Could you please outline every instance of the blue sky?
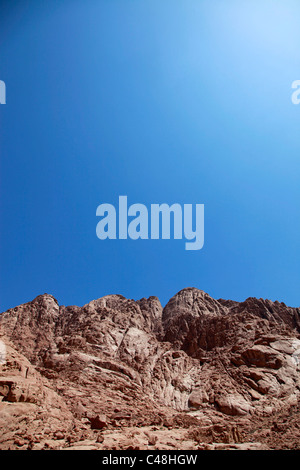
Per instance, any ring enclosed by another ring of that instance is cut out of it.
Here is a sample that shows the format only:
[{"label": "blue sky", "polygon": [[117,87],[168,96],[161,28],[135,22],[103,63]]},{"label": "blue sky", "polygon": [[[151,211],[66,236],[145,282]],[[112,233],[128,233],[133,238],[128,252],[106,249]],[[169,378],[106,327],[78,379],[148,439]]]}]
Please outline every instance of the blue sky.
[{"label": "blue sky", "polygon": [[[46,2],[37,0],[0,2],[0,79],[6,82],[7,104],[0,107],[0,311],[30,300],[41,293],[51,293],[64,305],[81,305],[104,295],[117,293],[133,299],[157,295],[163,304],[181,288],[192,286],[203,289],[215,298],[229,298],[241,301],[250,296],[282,301],[291,306],[299,306],[300,264],[300,184],[300,107],[291,103],[292,82],[300,78],[300,6],[298,1],[238,0],[106,0]],[[128,195],[128,203],[205,204],[205,244],[201,251],[185,251],[184,240],[101,240],[96,237],[96,207],[102,203],[117,204],[119,195]]]}]

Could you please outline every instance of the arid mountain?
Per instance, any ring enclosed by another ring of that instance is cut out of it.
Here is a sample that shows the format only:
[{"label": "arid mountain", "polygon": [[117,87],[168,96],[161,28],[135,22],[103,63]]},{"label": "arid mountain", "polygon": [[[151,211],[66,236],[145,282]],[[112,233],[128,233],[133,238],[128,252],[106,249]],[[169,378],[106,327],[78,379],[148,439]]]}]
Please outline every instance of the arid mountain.
[{"label": "arid mountain", "polygon": [[250,298],[242,303],[223,299],[215,300],[203,291],[187,287],[175,295],[163,309],[157,297],[134,301],[118,295],[109,295],[82,306],[60,306],[53,296],[46,294],[38,296],[32,301],[0,314],[0,449],[236,449],[299,449],[300,425],[300,309],[288,307],[282,303]]}]

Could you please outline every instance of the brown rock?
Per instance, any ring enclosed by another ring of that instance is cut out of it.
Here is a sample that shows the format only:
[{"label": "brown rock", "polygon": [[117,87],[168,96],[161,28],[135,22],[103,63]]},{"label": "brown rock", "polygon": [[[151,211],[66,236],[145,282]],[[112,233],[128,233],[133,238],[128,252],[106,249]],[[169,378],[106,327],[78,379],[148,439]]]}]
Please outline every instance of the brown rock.
[{"label": "brown rock", "polygon": [[283,356],[275,350],[268,346],[259,345],[255,345],[242,353],[242,357],[245,361],[251,365],[254,365],[258,367],[265,367],[269,368],[278,369],[283,365]]},{"label": "brown rock", "polygon": [[[110,295],[90,302],[82,307],[72,306],[59,306],[54,297],[44,294],[29,302],[4,312],[0,317],[0,424],[1,428],[0,449],[17,448],[141,448],[152,444],[157,448],[192,448],[210,445],[214,449],[217,445],[245,447],[297,448],[300,437],[299,427],[300,353],[300,310],[267,300],[250,298],[241,303],[222,299],[215,300],[206,293],[194,288],[186,288],[174,296],[163,309],[156,296],[135,301],[119,295]],[[184,433],[192,427],[197,427],[197,440],[189,439]],[[146,433],[150,425],[154,425],[149,439]],[[277,423],[277,428],[271,424],[271,418]],[[138,439],[137,433],[144,430]]]},{"label": "brown rock", "polygon": [[108,424],[106,416],[102,415],[97,415],[95,416],[89,416],[88,418],[91,424],[91,429],[100,430],[106,427],[107,427]]}]

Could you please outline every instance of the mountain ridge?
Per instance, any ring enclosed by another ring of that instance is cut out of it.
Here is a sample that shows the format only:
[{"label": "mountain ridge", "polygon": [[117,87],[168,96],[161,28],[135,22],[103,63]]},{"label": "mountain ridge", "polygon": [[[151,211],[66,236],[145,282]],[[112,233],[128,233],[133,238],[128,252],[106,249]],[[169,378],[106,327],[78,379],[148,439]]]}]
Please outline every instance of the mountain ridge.
[{"label": "mountain ridge", "polygon": [[[253,435],[259,439],[257,446],[294,446],[298,435],[297,426],[285,443],[262,429],[263,419],[267,422],[276,416],[294,413],[296,422],[300,392],[300,309],[287,306],[280,302],[250,297],[243,302],[213,298],[202,290],[188,287],[175,294],[163,308],[156,296],[135,300],[112,294],[91,301],[81,307],[60,305],[52,294],[39,295],[31,301],[0,313],[0,339],[9,351],[7,363],[0,366],[0,420],[4,420],[3,429],[9,429],[7,420],[15,408],[29,403],[38,409],[42,406],[29,391],[36,386],[26,382],[27,377],[19,377],[23,362],[29,361],[43,395],[43,387],[59,398],[67,417],[66,422],[80,431],[72,435],[79,446],[79,434],[86,434],[97,448],[109,448],[109,436],[113,434],[117,448],[125,448],[121,441],[130,432],[157,426],[170,427],[180,435],[179,441],[183,443],[187,432],[196,437],[190,447],[209,445],[216,449],[221,442],[229,446],[253,446]],[[42,431],[38,443],[34,444],[31,429],[35,420],[28,417],[29,425],[20,431],[22,446],[18,446],[8,430],[0,440],[0,448],[44,447],[49,439],[56,446],[55,432],[64,437],[59,445],[63,448],[70,446],[67,431],[58,429],[45,435]],[[15,367],[16,360],[9,360],[10,355],[19,357],[20,367]],[[233,438],[232,427],[239,429],[239,438]],[[216,425],[223,426],[221,436],[216,436]],[[15,379],[7,380],[8,370],[13,370]],[[151,445],[140,437],[139,447]],[[169,433],[160,431],[162,443],[165,437]],[[44,413],[52,416],[51,406]],[[167,448],[161,443],[152,446]],[[104,443],[94,442],[105,437]],[[3,416],[3,404],[7,417]]]}]

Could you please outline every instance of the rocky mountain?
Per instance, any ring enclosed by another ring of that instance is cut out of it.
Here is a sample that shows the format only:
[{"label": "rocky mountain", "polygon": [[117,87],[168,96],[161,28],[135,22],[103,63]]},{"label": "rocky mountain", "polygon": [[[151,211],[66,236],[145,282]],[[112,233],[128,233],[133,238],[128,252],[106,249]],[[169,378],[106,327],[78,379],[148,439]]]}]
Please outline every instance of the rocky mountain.
[{"label": "rocky mountain", "polygon": [[193,288],[186,288],[176,294],[163,309],[157,296],[134,301],[119,295],[108,295],[82,306],[60,306],[53,296],[44,294],[27,303],[3,312],[0,317],[0,449],[231,449],[298,449],[300,433],[300,309],[288,307],[282,303],[253,298],[240,302],[213,298],[203,291]]}]

